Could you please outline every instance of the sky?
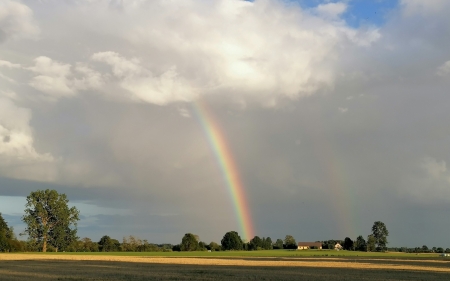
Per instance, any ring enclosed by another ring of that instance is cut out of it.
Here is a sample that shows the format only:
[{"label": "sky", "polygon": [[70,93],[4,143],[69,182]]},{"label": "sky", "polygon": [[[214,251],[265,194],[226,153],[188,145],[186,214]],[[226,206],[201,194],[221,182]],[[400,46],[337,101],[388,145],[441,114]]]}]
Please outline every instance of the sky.
[{"label": "sky", "polygon": [[[134,235],[154,243],[179,243],[186,232],[197,234],[204,242],[219,241],[227,231],[249,232],[274,240],[291,234],[298,241],[307,241],[367,237],[375,220],[384,222],[389,229],[389,246],[409,246],[450,247],[448,240],[450,203],[449,143],[450,139],[450,19],[447,14],[450,4],[447,0],[362,1],[200,0],[175,1],[117,0],[0,0],[0,211],[7,222],[19,233],[24,229],[21,218],[28,193],[40,189],[54,189],[69,196],[69,206],[75,206],[82,212],[77,235],[98,240],[105,234],[120,240],[123,236]],[[230,154],[230,165],[238,171],[242,185],[241,207],[248,210],[249,220],[243,228],[240,224],[242,213],[236,210],[236,198],[231,193],[218,152],[212,144],[203,124],[214,121],[214,129],[221,134]],[[209,115],[199,116],[196,111],[199,104],[206,106]]]}]

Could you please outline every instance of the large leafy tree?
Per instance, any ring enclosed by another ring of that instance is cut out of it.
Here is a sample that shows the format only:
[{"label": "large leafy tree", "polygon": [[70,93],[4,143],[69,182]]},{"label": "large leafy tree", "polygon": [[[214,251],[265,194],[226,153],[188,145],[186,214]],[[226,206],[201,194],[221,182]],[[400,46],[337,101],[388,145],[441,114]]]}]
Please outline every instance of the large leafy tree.
[{"label": "large leafy tree", "polygon": [[375,238],[372,234],[368,236],[366,246],[367,246],[366,249],[367,251],[371,252],[375,250],[376,243],[376,239]]},{"label": "large leafy tree", "polygon": [[344,243],[343,246],[344,250],[354,250],[354,242],[351,238],[347,237],[344,239]]},{"label": "large leafy tree", "polygon": [[248,249],[251,250],[258,250],[258,248],[262,248],[263,246],[263,241],[259,236],[255,236],[254,238],[250,240]]},{"label": "large leafy tree", "polygon": [[120,249],[120,243],[118,240],[114,239],[113,239],[107,235],[104,235],[100,240],[98,243],[99,247],[99,250],[103,252],[110,252],[119,251]]},{"label": "large leafy tree", "polygon": [[14,252],[23,250],[22,244],[18,241],[14,233],[14,231],[13,227],[8,227],[7,223],[4,219],[1,213],[0,214],[0,252]]},{"label": "large leafy tree", "polygon": [[2,252],[9,251],[10,247],[10,239],[12,238],[11,235],[9,227],[8,229],[8,225],[5,221],[0,212],[0,252]]},{"label": "large leafy tree", "polygon": [[367,247],[365,239],[364,240],[363,236],[359,235],[356,240],[355,245],[355,250],[360,251],[366,251]]},{"label": "large leafy tree", "polygon": [[273,243],[270,237],[268,237],[264,239],[263,237],[263,248],[266,250],[272,250],[273,248],[272,243]]},{"label": "large leafy tree", "polygon": [[196,235],[195,235],[191,233],[186,233],[182,239],[182,241],[180,245],[181,251],[195,251],[198,249],[199,245]]},{"label": "large leafy tree", "polygon": [[202,251],[203,251],[207,250],[207,246],[208,246],[205,242],[201,241],[199,243],[198,241],[198,246],[197,250]]},{"label": "large leafy tree", "polygon": [[3,218],[2,214],[0,212],[0,231],[5,231],[6,234],[6,230],[8,229],[8,226],[6,222]]},{"label": "large leafy tree", "polygon": [[138,251],[139,248],[142,244],[143,246],[143,241],[140,239],[132,235],[129,235],[129,237],[123,237],[123,241],[121,245],[122,249],[122,251],[129,251],[134,252]]},{"label": "large leafy tree", "polygon": [[242,250],[243,246],[243,243],[241,238],[237,232],[235,231],[231,231],[226,233],[221,241],[222,248],[225,250]]},{"label": "large leafy tree", "polygon": [[31,192],[27,199],[25,214],[22,219],[27,226],[25,230],[30,239],[34,240],[42,247],[42,251],[46,252],[48,244],[58,249],[64,250],[64,248],[77,239],[76,234],[76,226],[79,219],[79,212],[75,207],[69,208],[68,204],[69,200],[65,194],[59,194],[57,191],[48,189]]},{"label": "large leafy tree", "polygon": [[281,239],[277,239],[273,247],[275,249],[283,249],[283,240]]},{"label": "large leafy tree", "polygon": [[210,250],[213,251],[219,251],[221,250],[221,246],[215,242],[211,242],[209,245]]},{"label": "large leafy tree", "polygon": [[375,239],[375,242],[377,246],[377,250],[380,251],[385,251],[387,248],[388,240],[387,242],[387,237],[389,233],[384,223],[380,221],[376,221],[373,226],[372,229],[372,234]]},{"label": "large leafy tree", "polygon": [[297,249],[297,247],[298,247],[296,242],[293,236],[289,235],[286,235],[284,242],[285,248],[288,249]]},{"label": "large leafy tree", "polygon": [[99,252],[98,243],[93,242],[90,238],[86,237],[80,240],[81,244],[80,250],[84,252]]}]

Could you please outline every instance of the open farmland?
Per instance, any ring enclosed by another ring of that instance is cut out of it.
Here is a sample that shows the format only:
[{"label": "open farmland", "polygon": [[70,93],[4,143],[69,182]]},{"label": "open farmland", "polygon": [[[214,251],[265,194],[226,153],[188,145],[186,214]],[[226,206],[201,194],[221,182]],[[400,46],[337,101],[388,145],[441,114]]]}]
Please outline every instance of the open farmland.
[{"label": "open farmland", "polygon": [[89,256],[142,256],[165,257],[275,257],[342,257],[352,257],[357,258],[361,257],[380,258],[422,259],[428,259],[439,258],[439,254],[431,253],[422,253],[418,254],[412,253],[390,252],[370,252],[350,251],[320,250],[262,250],[258,251],[215,251],[211,252],[203,251],[189,251],[151,252],[71,252],[56,252],[38,253],[34,252],[33,255],[62,256],[67,255],[74,256],[78,255]]},{"label": "open farmland", "polygon": [[383,257],[245,257],[191,257],[100,255],[44,254],[0,254],[0,272],[1,280],[143,280],[149,279],[168,280],[297,280],[436,280],[448,280],[450,276],[450,260],[436,258],[428,259],[418,259]]}]

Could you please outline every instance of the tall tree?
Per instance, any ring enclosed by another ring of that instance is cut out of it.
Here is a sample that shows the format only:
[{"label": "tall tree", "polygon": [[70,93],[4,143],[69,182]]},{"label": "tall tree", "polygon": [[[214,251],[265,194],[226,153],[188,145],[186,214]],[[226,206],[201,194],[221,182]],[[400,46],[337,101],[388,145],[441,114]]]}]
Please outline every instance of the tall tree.
[{"label": "tall tree", "polygon": [[263,239],[263,248],[266,250],[272,250],[273,248],[272,243],[273,245],[273,243],[270,237],[265,238],[267,239]]},{"label": "tall tree", "polygon": [[376,248],[376,241],[375,237],[371,234],[372,235],[369,235],[367,239],[367,243],[366,246],[367,244],[366,250],[370,252],[374,251]]},{"label": "tall tree", "polygon": [[343,246],[344,250],[354,250],[354,242],[348,237],[347,236],[344,240],[344,242]]},{"label": "tall tree", "polygon": [[357,237],[355,245],[355,250],[360,251],[366,251],[367,246],[366,243],[365,239],[361,235]]},{"label": "tall tree", "polygon": [[298,247],[296,242],[292,235],[286,235],[284,242],[285,248],[288,249],[297,249],[297,247]]},{"label": "tall tree", "polygon": [[242,250],[243,246],[243,243],[241,238],[237,232],[235,231],[231,231],[226,233],[221,241],[222,248],[225,250]]},{"label": "tall tree", "polygon": [[1,230],[5,231],[5,235],[6,233],[7,228],[8,230],[8,226],[1,213],[0,214],[0,231],[3,231]]},{"label": "tall tree", "polygon": [[380,221],[376,221],[373,226],[372,229],[372,234],[375,239],[375,242],[377,246],[377,250],[380,251],[385,251],[387,248],[388,240],[387,242],[387,237],[389,233],[384,223]]},{"label": "tall tree", "polygon": [[121,245],[122,249],[122,251],[129,251],[134,252],[138,251],[138,248],[143,244],[142,240],[137,237],[133,236],[134,235],[129,235],[127,239],[127,237],[123,237],[123,241]]},{"label": "tall tree", "polygon": [[182,241],[180,245],[181,249],[181,251],[196,251],[199,245],[198,242],[196,235],[195,235],[191,233],[186,233],[182,239]]},{"label": "tall tree", "polygon": [[98,243],[93,242],[90,238],[86,237],[82,239],[81,240],[81,248],[80,250],[84,252],[99,252]]},{"label": "tall tree", "polygon": [[211,251],[219,251],[221,250],[221,246],[218,243],[214,242],[210,242],[209,247]]},{"label": "tall tree", "polygon": [[258,236],[255,236],[254,238],[250,240],[249,245],[249,250],[258,250],[258,246],[260,248],[262,248],[263,244],[263,240]]},{"label": "tall tree", "polygon": [[103,252],[111,252],[118,251],[120,248],[120,243],[118,240],[114,239],[113,239],[107,235],[104,235],[100,240],[98,243],[99,247],[99,250]]},{"label": "tall tree", "polygon": [[51,244],[57,251],[60,250],[66,251],[65,250],[72,244],[76,242],[78,238],[76,234],[78,230],[74,229],[71,229],[68,225],[60,224],[62,225],[58,225],[50,232],[53,239],[53,241]]},{"label": "tall tree", "polygon": [[283,249],[283,240],[281,239],[277,239],[276,242],[275,242],[273,247],[275,248],[273,249]]},{"label": "tall tree", "polygon": [[10,228],[9,230],[8,225],[5,221],[0,212],[0,252],[4,252],[9,251],[10,245],[10,238],[11,240],[10,233]]},{"label": "tall tree", "polygon": [[334,249],[334,248],[336,244],[337,243],[341,244],[342,246],[342,244],[338,242],[340,241],[334,240],[327,240],[322,242],[322,248],[325,249]]},{"label": "tall tree", "polygon": [[199,242],[198,243],[198,248],[197,250],[203,251],[207,250],[207,246],[208,246],[205,242],[201,241]]},{"label": "tall tree", "polygon": [[76,225],[79,218],[79,212],[75,207],[69,208],[68,205],[69,200],[65,194],[59,194],[57,191],[48,189],[31,192],[27,199],[25,214],[22,219],[27,226],[25,230],[29,237],[40,244],[44,253],[47,249],[47,244],[51,245],[57,249],[62,246],[67,246],[71,241],[76,240]]}]

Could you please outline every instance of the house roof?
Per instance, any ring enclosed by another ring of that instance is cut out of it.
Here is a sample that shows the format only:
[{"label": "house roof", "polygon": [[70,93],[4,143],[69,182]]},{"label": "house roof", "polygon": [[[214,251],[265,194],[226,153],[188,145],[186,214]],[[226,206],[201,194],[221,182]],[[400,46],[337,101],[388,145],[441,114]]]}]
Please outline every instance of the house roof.
[{"label": "house roof", "polygon": [[309,246],[322,247],[322,243],[318,242],[298,242],[298,246]]}]

